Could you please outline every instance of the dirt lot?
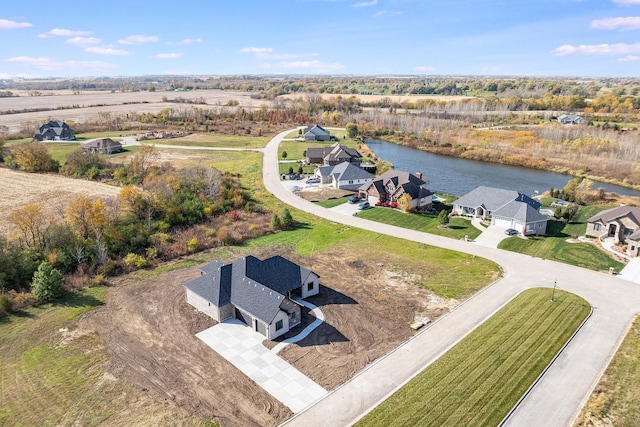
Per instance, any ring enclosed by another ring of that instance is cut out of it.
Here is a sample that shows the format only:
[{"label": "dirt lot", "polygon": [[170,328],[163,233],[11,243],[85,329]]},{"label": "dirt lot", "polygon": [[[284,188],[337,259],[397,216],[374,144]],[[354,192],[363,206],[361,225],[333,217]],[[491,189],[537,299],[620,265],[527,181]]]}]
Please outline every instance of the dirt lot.
[{"label": "dirt lot", "polygon": [[14,210],[29,204],[37,204],[42,206],[50,219],[54,220],[63,216],[68,200],[79,194],[90,196],[100,197],[104,199],[117,196],[121,188],[100,183],[64,177],[59,175],[27,173],[0,168],[0,183],[2,183],[2,197],[0,197],[0,236],[7,236],[13,232],[13,226],[8,220],[10,213]]},{"label": "dirt lot", "polygon": [[[275,425],[292,415],[290,411],[193,335],[214,324],[213,320],[196,312],[185,302],[182,284],[200,274],[196,267],[167,273],[145,280],[136,280],[134,276],[122,279],[108,292],[105,305],[89,312],[77,322],[78,335],[97,333],[104,342],[109,359],[105,375],[135,384],[137,388],[170,401],[181,409],[205,419],[213,418],[223,426]],[[269,249],[255,255],[266,257],[278,253],[313,269],[321,278],[321,294],[309,300],[323,309],[326,322],[303,341],[286,347],[279,355],[327,389],[335,388],[369,363],[408,338],[413,332],[407,325],[416,315],[427,316],[433,320],[458,302],[441,300],[412,283],[420,277],[414,272],[401,272],[388,265],[382,267],[373,261],[361,260],[345,250],[335,249],[330,253],[317,254],[310,258],[302,258],[293,253]]]},{"label": "dirt lot", "polygon": [[[43,121],[50,117],[61,120],[69,120],[77,122],[85,122],[97,116],[98,112],[107,111],[114,113],[127,113],[133,111],[140,113],[156,113],[165,108],[189,108],[193,105],[166,102],[162,102],[163,97],[170,99],[181,97],[187,99],[203,97],[206,101],[207,105],[194,105],[199,108],[225,105],[230,100],[236,100],[241,107],[257,108],[262,104],[268,104],[268,101],[251,99],[248,93],[210,90],[198,91],[172,92],[161,91],[153,92],[126,92],[122,93],[100,92],[83,92],[78,95],[69,94],[68,91],[51,91],[52,96],[27,96],[0,98],[0,113],[6,111],[39,108],[62,108],[58,110],[0,115],[0,125],[9,126],[9,132],[18,132],[21,122],[30,121]],[[75,105],[82,108],[69,108]],[[228,107],[235,111],[235,107]]]}]

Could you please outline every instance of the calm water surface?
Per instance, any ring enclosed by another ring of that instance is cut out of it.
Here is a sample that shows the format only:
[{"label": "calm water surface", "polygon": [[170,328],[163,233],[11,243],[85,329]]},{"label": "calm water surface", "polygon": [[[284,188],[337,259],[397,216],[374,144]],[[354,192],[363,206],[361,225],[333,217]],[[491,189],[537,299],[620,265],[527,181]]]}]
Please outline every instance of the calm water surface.
[{"label": "calm water surface", "polygon": [[[395,169],[413,173],[420,172],[428,179],[430,190],[456,195],[462,195],[481,185],[506,189],[515,190],[528,195],[534,195],[548,190],[552,188],[563,188],[573,176],[513,166],[450,157],[428,153],[424,151],[379,140],[367,139],[366,143],[377,156],[386,161],[393,163]],[[640,196],[640,192],[632,189],[615,185],[594,181],[594,188],[602,187],[607,191],[630,196]]]}]

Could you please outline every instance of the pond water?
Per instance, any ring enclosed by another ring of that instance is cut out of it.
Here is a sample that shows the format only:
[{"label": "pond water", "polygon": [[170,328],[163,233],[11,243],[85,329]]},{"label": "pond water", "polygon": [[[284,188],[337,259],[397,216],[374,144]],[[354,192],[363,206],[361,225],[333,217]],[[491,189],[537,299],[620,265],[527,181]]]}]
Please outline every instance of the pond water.
[{"label": "pond water", "polygon": [[[544,192],[552,188],[563,188],[573,176],[515,166],[504,165],[457,158],[434,154],[413,148],[399,145],[376,139],[367,139],[366,143],[373,152],[380,158],[393,164],[395,169],[413,173],[422,172],[424,178],[428,178],[429,188],[433,191],[461,196],[481,185],[518,191],[531,196]],[[622,195],[640,196],[640,191],[616,185],[594,181],[594,188],[602,187],[609,192],[615,192]]]}]

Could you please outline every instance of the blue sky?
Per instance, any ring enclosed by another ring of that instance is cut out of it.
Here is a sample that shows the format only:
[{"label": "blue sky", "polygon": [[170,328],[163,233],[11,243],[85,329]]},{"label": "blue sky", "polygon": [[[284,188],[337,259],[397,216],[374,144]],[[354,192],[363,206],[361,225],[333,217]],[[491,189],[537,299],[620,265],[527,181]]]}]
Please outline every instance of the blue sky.
[{"label": "blue sky", "polygon": [[123,76],[158,74],[341,74],[374,75],[384,74],[573,76],[636,77],[640,71],[640,0],[262,0],[155,0],[105,0],[95,1],[59,0],[53,2],[33,1],[6,1],[0,12],[0,78],[24,77]]}]

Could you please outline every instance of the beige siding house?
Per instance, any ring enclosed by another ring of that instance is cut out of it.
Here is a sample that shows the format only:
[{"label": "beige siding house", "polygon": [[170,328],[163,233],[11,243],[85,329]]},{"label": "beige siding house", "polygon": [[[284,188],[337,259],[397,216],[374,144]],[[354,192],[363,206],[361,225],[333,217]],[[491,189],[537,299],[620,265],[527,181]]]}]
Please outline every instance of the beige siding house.
[{"label": "beige siding house", "polygon": [[632,257],[637,257],[640,253],[640,207],[621,206],[616,208],[605,210],[587,220],[587,226],[586,235],[599,238],[603,240],[609,238],[613,239],[614,243],[618,244],[627,245],[626,254]]}]

